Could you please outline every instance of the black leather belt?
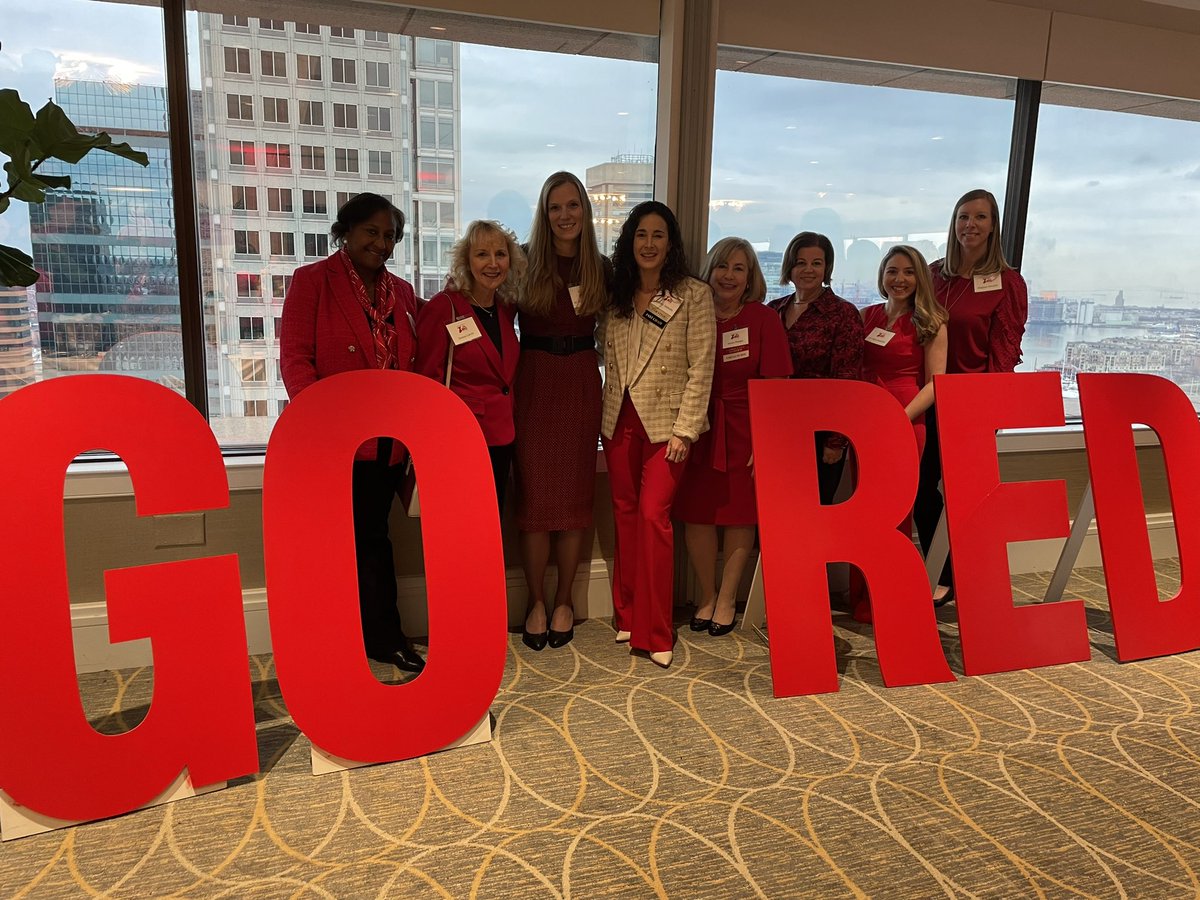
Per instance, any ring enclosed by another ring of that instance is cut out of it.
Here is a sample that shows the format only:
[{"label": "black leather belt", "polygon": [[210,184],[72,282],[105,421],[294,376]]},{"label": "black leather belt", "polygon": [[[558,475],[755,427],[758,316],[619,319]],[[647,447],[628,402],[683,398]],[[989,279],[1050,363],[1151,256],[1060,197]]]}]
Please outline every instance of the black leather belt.
[{"label": "black leather belt", "polygon": [[566,356],[576,353],[595,349],[595,340],[593,336],[548,336],[522,335],[520,342],[522,349],[543,351],[556,355]]}]

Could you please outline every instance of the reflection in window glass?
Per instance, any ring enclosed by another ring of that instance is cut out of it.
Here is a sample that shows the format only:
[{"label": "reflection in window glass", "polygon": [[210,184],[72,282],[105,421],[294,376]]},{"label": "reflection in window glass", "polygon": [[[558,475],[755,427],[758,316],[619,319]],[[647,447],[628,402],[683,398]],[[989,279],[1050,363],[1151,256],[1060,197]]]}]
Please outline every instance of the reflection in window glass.
[{"label": "reflection in window glass", "polygon": [[[1076,375],[1080,372],[1145,372],[1165,377],[1180,385],[1200,410],[1200,291],[1195,278],[1200,176],[1195,149],[1200,139],[1200,103],[1046,84],[1042,97],[1022,268],[1030,288],[1030,312],[1021,370],[1052,370],[1061,372],[1067,416],[1079,415]],[[1080,152],[1080,135],[1087,135],[1087,152]]]},{"label": "reflection in window glass", "polygon": [[[73,166],[51,160],[38,169],[39,174],[71,176],[71,188],[49,192],[43,205],[14,202],[0,219],[0,242],[28,251],[42,277],[33,288],[0,288],[0,398],[35,380],[76,373],[115,372],[147,378],[183,393],[182,353],[164,71],[161,41],[129,42],[129,34],[161,34],[162,16],[157,8],[65,0],[47,0],[8,15],[0,58],[4,87],[16,89],[35,112],[52,98],[83,132],[108,131],[148,154],[149,168],[104,152],[93,152]],[[229,105],[222,90],[218,110],[223,119],[231,108],[244,112],[240,99]],[[215,63],[224,69],[224,55]]]},{"label": "reflection in window glass", "polygon": [[837,252],[833,286],[837,293],[861,307],[878,301],[876,277],[881,254],[894,242],[912,243],[932,260],[942,255],[954,201],[968,190],[984,186],[1003,201],[1013,117],[1015,82],[1005,79],[779,54],[769,57],[773,74],[752,74],[762,52],[722,47],[718,66],[739,71],[717,71],[709,242],[731,235],[745,237],[755,245],[772,295],[784,295],[790,288],[779,286],[782,253],[791,237],[804,229],[829,235]]}]

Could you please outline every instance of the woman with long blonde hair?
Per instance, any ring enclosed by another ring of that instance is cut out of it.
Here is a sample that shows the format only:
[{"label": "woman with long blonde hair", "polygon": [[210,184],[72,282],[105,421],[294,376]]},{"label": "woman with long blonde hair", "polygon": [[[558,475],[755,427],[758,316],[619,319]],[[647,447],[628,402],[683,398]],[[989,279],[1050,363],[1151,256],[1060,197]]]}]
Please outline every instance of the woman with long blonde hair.
[{"label": "woman with long blonde hair", "polygon": [[[601,385],[595,343],[596,316],[609,305],[610,268],[598,250],[589,198],[577,176],[561,171],[549,176],[541,191],[527,249],[528,272],[518,306],[522,353],[515,389],[517,520],[522,564],[528,587],[528,605],[522,640],[532,650],[566,645],[573,637],[574,613],[572,588],[582,555],[584,534],[591,525],[597,446],[601,413]],[[552,613],[547,606],[544,584],[553,544],[557,576]]]}]

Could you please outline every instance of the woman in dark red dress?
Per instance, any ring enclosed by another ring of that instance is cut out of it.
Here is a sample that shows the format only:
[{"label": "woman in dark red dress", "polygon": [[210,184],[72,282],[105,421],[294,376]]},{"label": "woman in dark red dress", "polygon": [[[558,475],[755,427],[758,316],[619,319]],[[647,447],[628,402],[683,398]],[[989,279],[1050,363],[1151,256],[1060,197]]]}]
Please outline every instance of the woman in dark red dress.
[{"label": "woman in dark red dress", "polygon": [[[948,231],[946,257],[929,266],[936,296],[949,315],[946,372],[951,373],[1013,372],[1021,360],[1021,343],[1027,316],[1027,287],[1022,277],[1006,262],[1001,245],[1001,222],[997,201],[989,191],[978,189],[966,193],[956,203]],[[939,489],[941,466],[935,406],[927,417],[927,436],[914,511],[914,518],[923,551],[927,553],[944,504]],[[953,600],[951,567],[948,561],[933,595],[935,606]]]},{"label": "woman in dark red dress", "polygon": [[[830,287],[834,263],[834,249],[826,235],[803,231],[790,241],[783,256],[781,284],[793,284],[794,293],[774,301],[769,305],[779,313],[786,331],[791,352],[794,378],[860,378],[863,349],[862,322],[855,307],[835,294]],[[830,432],[820,432],[815,436],[820,499],[822,504],[830,504],[841,480],[845,464],[846,437]]]},{"label": "woman in dark red dress", "polygon": [[[778,315],[763,304],[767,287],[752,246],[742,238],[723,238],[711,249],[701,277],[713,290],[717,327],[716,359],[708,415],[711,427],[694,444],[674,505],[674,516],[684,522],[689,557],[700,584],[702,601],[691,621],[690,629],[721,637],[733,629],[738,588],[754,542],[757,515],[754,488],[747,384],[753,378],[783,378],[793,373],[786,333]],[[719,591],[715,584],[718,526],[723,526],[724,566]]]},{"label": "woman in dark red dress", "polygon": [[[608,305],[609,267],[597,248],[591,205],[583,185],[570,173],[558,172],[548,178],[542,189],[528,247],[528,274],[518,307],[522,351],[515,392],[517,516],[521,557],[529,592],[529,602],[522,640],[532,650],[563,646],[573,638],[574,613],[572,588],[582,555],[584,534],[591,524],[602,394],[594,336],[597,314]],[[547,613],[544,580],[551,553],[552,534],[558,575],[552,615]]]},{"label": "woman in dark red dress", "polygon": [[[888,390],[904,408],[913,426],[918,458],[924,450],[926,436],[925,415],[933,403],[933,377],[946,371],[948,314],[935,297],[926,259],[912,246],[899,245],[891,248],[880,263],[877,288],[888,301],[867,307],[862,312],[865,339],[863,365],[863,380],[878,384]],[[870,606],[860,578],[852,578],[853,616],[858,621],[871,621]],[[911,539],[912,513],[898,528]]]}]

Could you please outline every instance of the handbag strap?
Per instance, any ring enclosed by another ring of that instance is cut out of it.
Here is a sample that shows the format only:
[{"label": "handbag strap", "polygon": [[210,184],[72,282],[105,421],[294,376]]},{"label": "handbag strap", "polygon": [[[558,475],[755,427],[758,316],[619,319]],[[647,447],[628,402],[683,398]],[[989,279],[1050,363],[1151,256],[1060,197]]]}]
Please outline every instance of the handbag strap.
[{"label": "handbag strap", "polygon": [[444,383],[445,387],[449,389],[452,377],[452,372],[455,344],[451,341],[448,349],[445,380]]}]

